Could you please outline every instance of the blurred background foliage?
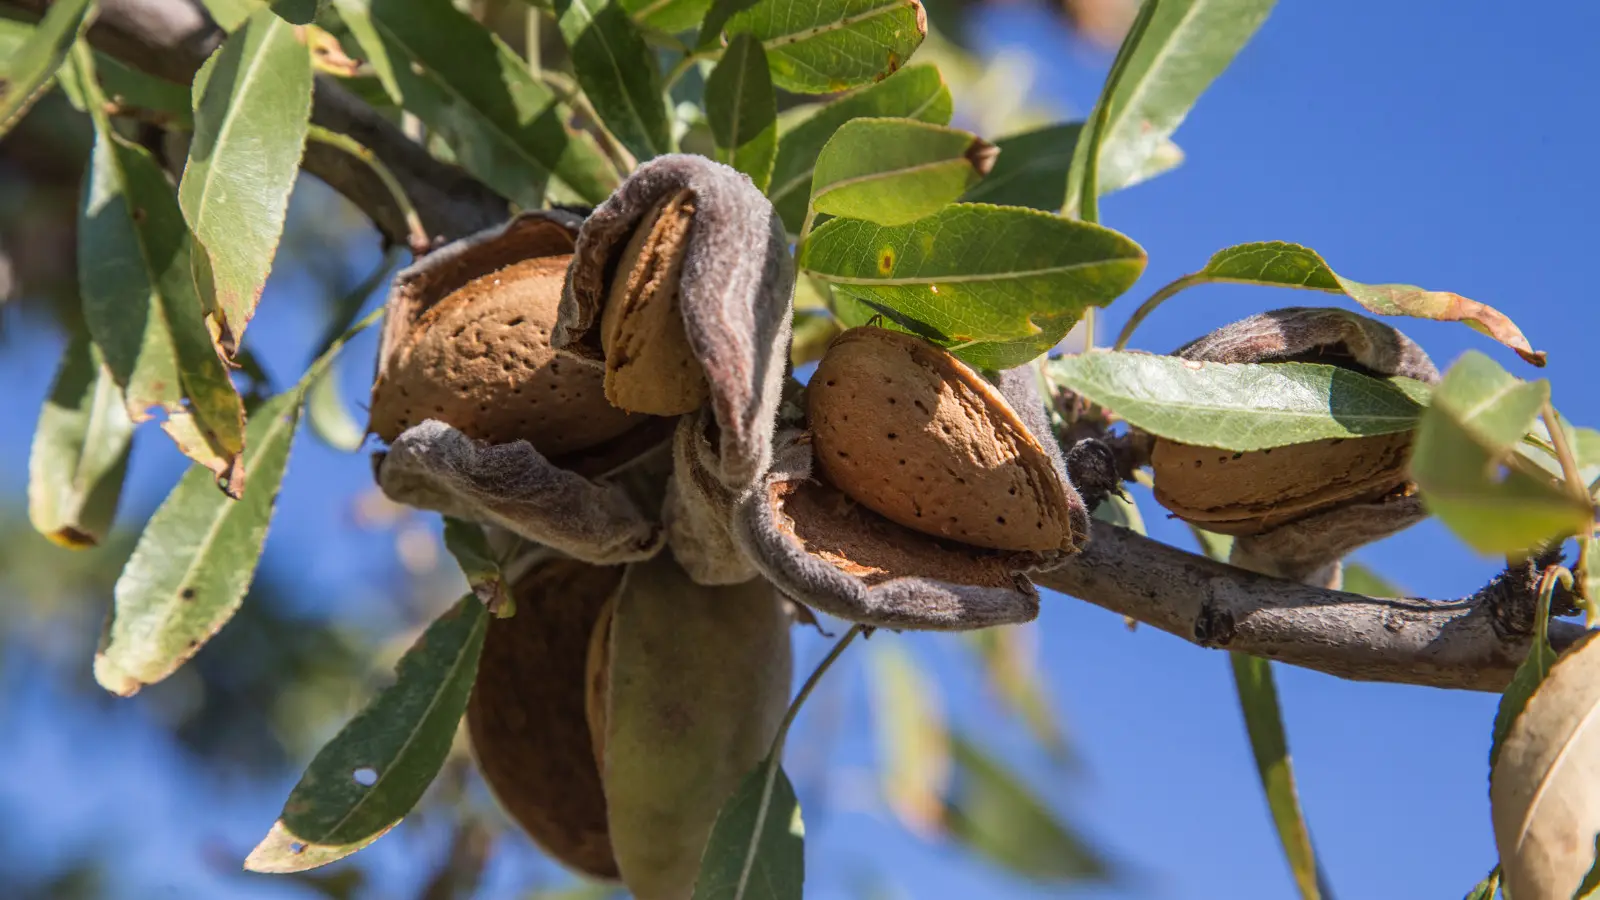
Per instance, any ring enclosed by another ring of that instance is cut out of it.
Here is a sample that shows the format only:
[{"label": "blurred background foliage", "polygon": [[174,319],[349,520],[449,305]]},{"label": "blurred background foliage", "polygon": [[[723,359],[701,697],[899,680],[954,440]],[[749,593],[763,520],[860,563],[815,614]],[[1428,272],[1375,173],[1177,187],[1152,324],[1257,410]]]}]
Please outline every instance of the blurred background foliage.
[{"label": "blurred background foliage", "polygon": [[[578,884],[539,854],[493,807],[461,743],[424,801],[394,834],[342,864],[285,879],[246,875],[238,864],[267,821],[256,821],[292,784],[306,761],[391,675],[394,662],[424,624],[462,592],[463,580],[441,545],[437,519],[394,505],[370,486],[362,459],[298,449],[264,562],[237,617],[187,667],[125,702],[97,687],[88,666],[120,571],[144,522],[184,465],[160,432],[141,430],[116,531],[100,547],[83,553],[55,547],[27,524],[24,473],[6,472],[0,491],[0,761],[9,771],[0,795],[0,891],[8,900],[170,896],[383,898],[603,898],[614,892]],[[947,681],[981,691],[1062,784],[1078,771],[1070,736],[1039,675],[1035,629],[1002,627],[936,643],[880,633],[827,678],[790,741],[789,764],[814,842],[838,811],[867,812],[923,841],[948,842],[1024,880],[1061,885],[1113,878],[1114,867],[1081,837],[1049,797],[1014,773],[981,733],[952,726],[944,701]],[[0,144],[0,376],[27,387],[5,401],[7,458],[22,459],[40,396],[65,337],[81,327],[73,249],[79,189],[92,139],[89,123],[54,90]],[[361,214],[309,176],[301,177],[253,342],[260,396],[284,388],[301,370],[329,324],[349,320],[351,292],[398,258],[379,254],[377,236]],[[954,124],[993,139],[1083,114],[1038,104],[1033,59],[1017,53],[981,58],[970,49],[969,24],[994,0],[929,0],[931,30],[916,60],[937,63],[957,103]],[[1041,9],[1058,23],[1061,50],[1108,60],[1132,15],[1132,0],[1067,0]],[[534,34],[543,65],[560,67],[563,49],[548,14],[518,0],[473,0],[463,5],[523,54]],[[903,897],[892,872],[864,848],[859,856],[812,867],[807,896]],[[324,443],[345,444],[338,414],[366,418],[338,400],[364,397],[372,335],[349,351],[312,425]],[[293,546],[332,529],[350,532],[361,553],[336,572],[306,571]],[[830,644],[819,629],[798,628],[797,667],[806,672]],[[840,756],[840,741],[870,717],[871,753]],[[162,133],[150,127],[140,137],[159,152]],[[368,309],[381,292],[353,296]],[[73,779],[87,768],[105,776]]]}]

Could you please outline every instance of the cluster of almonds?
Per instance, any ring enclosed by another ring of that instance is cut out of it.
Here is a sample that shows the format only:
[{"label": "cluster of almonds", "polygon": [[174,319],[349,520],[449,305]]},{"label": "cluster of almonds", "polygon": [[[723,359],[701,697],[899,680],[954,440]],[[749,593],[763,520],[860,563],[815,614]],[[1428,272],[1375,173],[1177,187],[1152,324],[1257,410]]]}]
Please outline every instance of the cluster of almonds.
[{"label": "cluster of almonds", "polygon": [[393,500],[479,523],[495,537],[519,536],[530,549],[509,572],[517,613],[492,622],[467,715],[476,760],[501,804],[553,857],[594,878],[619,879],[644,899],[690,897],[703,846],[722,801],[769,749],[790,696],[789,627],[801,604],[868,625],[956,630],[1032,619],[1039,599],[1025,572],[1072,555],[1087,536],[1088,515],[1045,424],[1044,405],[1031,378],[1013,372],[993,384],[943,351],[913,337],[873,327],[848,330],[830,346],[807,392],[787,375],[794,274],[786,235],[769,202],[741,174],[698,156],[667,156],[639,168],[604,205],[583,218],[561,211],[532,212],[431,253],[400,274],[391,293],[368,426],[389,448],[375,457],[376,481]]},{"label": "cluster of almonds", "polygon": [[[518,537],[529,549],[509,572],[517,614],[492,621],[467,716],[476,759],[500,803],[553,857],[594,878],[619,878],[643,900],[689,897],[714,815],[742,776],[770,749],[792,682],[788,627],[805,606],[874,627],[956,630],[1031,620],[1039,603],[1028,572],[1065,563],[1089,537],[1084,473],[1107,470],[1104,445],[1085,441],[1063,458],[1030,368],[985,377],[925,340],[877,327],[850,328],[831,342],[806,388],[787,376],[794,272],[783,225],[764,196],[734,170],[700,157],[672,155],[646,163],[586,218],[560,211],[531,212],[425,256],[395,280],[372,397],[370,429],[389,445],[374,458],[377,482],[392,500],[482,524],[495,538]],[[1403,510],[1406,436],[1233,455],[1157,441],[1153,457],[1159,500],[1202,526],[1238,535],[1240,563],[1301,579],[1330,560],[1303,549],[1305,528],[1338,528],[1348,510]],[[1323,315],[1240,323],[1179,352],[1193,359],[1228,361],[1326,357],[1376,373],[1437,377],[1423,355],[1396,333],[1362,318]],[[1086,487],[1090,499],[1116,484]]]}]

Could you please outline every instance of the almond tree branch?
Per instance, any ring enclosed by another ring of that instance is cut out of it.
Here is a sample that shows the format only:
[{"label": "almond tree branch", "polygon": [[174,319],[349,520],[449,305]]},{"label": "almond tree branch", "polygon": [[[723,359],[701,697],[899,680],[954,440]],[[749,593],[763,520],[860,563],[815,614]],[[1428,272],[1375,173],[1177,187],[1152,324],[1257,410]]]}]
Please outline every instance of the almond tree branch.
[{"label": "almond tree branch", "polygon": [[[1032,576],[1037,585],[1069,594],[1205,647],[1242,652],[1353,679],[1502,692],[1526,652],[1533,632],[1540,564],[1532,561],[1511,567],[1473,595],[1459,600],[1381,599],[1317,588],[1252,573],[1204,558],[1096,520],[1088,547],[1067,566]],[[1559,652],[1583,633],[1581,626],[1560,620],[1550,622],[1550,641]]]},{"label": "almond tree branch", "polygon": [[[416,209],[429,236],[436,241],[457,238],[504,221],[509,211],[505,201],[459,168],[437,160],[369,106],[327,76],[317,76],[311,122],[326,129],[347,135],[370,150],[398,181]],[[182,84],[189,84],[201,63],[225,36],[195,0],[103,0],[88,38],[95,47],[136,68]],[[303,169],[320,178],[365,212],[390,243],[409,244],[406,217],[381,179],[368,166],[333,147],[313,142],[306,147]],[[49,0],[0,0],[0,6],[36,18],[49,6]]]}]

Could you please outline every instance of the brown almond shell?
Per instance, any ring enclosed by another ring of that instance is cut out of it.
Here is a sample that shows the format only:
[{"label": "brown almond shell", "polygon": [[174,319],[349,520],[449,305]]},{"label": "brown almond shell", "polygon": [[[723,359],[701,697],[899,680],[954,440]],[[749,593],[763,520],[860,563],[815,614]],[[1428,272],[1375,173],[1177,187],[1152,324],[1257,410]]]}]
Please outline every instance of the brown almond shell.
[{"label": "brown almond shell", "polygon": [[773,432],[789,344],[794,271],[783,226],[770,202],[744,175],[727,166],[697,155],[669,154],[643,164],[582,224],[552,344],[603,364],[602,319],[626,247],[640,225],[660,202],[687,192],[695,209],[681,238],[681,265],[676,294],[686,342],[708,381],[708,404],[717,423],[715,475],[736,493],[749,489],[771,463]]}]

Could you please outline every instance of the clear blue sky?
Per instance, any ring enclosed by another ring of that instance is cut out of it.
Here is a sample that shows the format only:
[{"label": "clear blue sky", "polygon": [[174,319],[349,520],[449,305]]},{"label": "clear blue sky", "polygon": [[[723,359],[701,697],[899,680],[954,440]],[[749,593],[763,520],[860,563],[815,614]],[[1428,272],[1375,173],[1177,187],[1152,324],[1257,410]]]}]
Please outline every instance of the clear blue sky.
[{"label": "clear blue sky", "polygon": [[[1102,220],[1141,241],[1152,260],[1145,280],[1105,317],[1108,337],[1142,296],[1231,243],[1282,238],[1315,247],[1342,273],[1367,282],[1402,281],[1466,294],[1508,312],[1551,360],[1540,374],[1462,326],[1401,323],[1444,367],[1467,348],[1484,349],[1517,374],[1552,378],[1557,406],[1579,424],[1600,425],[1592,384],[1594,334],[1600,329],[1590,271],[1600,129],[1592,113],[1600,80],[1600,7],[1575,1],[1522,9],[1483,0],[1284,2],[1176,135],[1188,158],[1177,171],[1103,202]],[[1291,897],[1291,887],[1260,795],[1224,657],[1144,628],[1130,634],[1118,617],[1062,596],[1047,597],[1038,625],[1050,687],[1085,764],[1071,777],[1050,770],[1015,725],[995,712],[949,637],[908,638],[923,660],[948,672],[952,719],[1007,753],[1055,805],[1131,872],[1125,884],[1077,896],[1182,900]],[[197,785],[157,726],[161,689],[118,703],[79,704],[29,672],[29,661],[67,642],[45,635],[0,655],[0,854],[14,856],[22,839],[43,861],[74,846],[116,841],[130,870],[126,896],[295,896],[295,891],[221,875],[273,819],[293,778],[262,792],[226,783]],[[1459,897],[1493,864],[1485,765],[1495,696],[1350,682],[1279,666],[1278,675],[1304,806],[1338,897],[1361,899]],[[947,846],[929,846],[901,831],[866,792],[871,734],[857,661],[846,660],[825,695],[846,706],[827,791],[805,782],[813,897],[843,897],[864,870],[890,873],[886,896],[926,898],[1073,894],[1015,881]],[[393,570],[392,540],[351,528],[347,504],[369,477],[365,459],[339,455],[301,434],[264,563],[287,578],[304,613],[388,626],[381,592],[360,583]],[[1016,3],[987,14],[978,31],[985,52],[1029,52],[1039,59],[1039,98],[1079,112],[1091,104],[1107,58],[1070,49],[1045,14]],[[1428,522],[1359,556],[1415,594],[1447,598],[1473,591],[1497,568]],[[24,490],[28,435],[59,346],[9,329],[0,351],[0,413],[11,424],[0,438],[0,489],[16,503]],[[1165,352],[1215,326],[1270,307],[1333,301],[1323,296],[1217,286],[1186,292],[1143,325],[1136,345]],[[292,273],[273,282],[252,332],[286,382],[318,320]],[[124,521],[145,516],[179,472],[176,454],[147,434],[138,449]],[[367,850],[397,884],[418,869],[405,828]],[[350,397],[360,397],[373,346],[369,339],[353,348],[343,374]],[[1145,492],[1139,498],[1154,537],[1185,543]],[[537,863],[502,853],[492,884],[505,888]],[[798,657],[807,671],[822,645],[801,636]],[[350,265],[360,271],[376,258],[367,248]],[[78,624],[94,628],[99,609]]]}]

